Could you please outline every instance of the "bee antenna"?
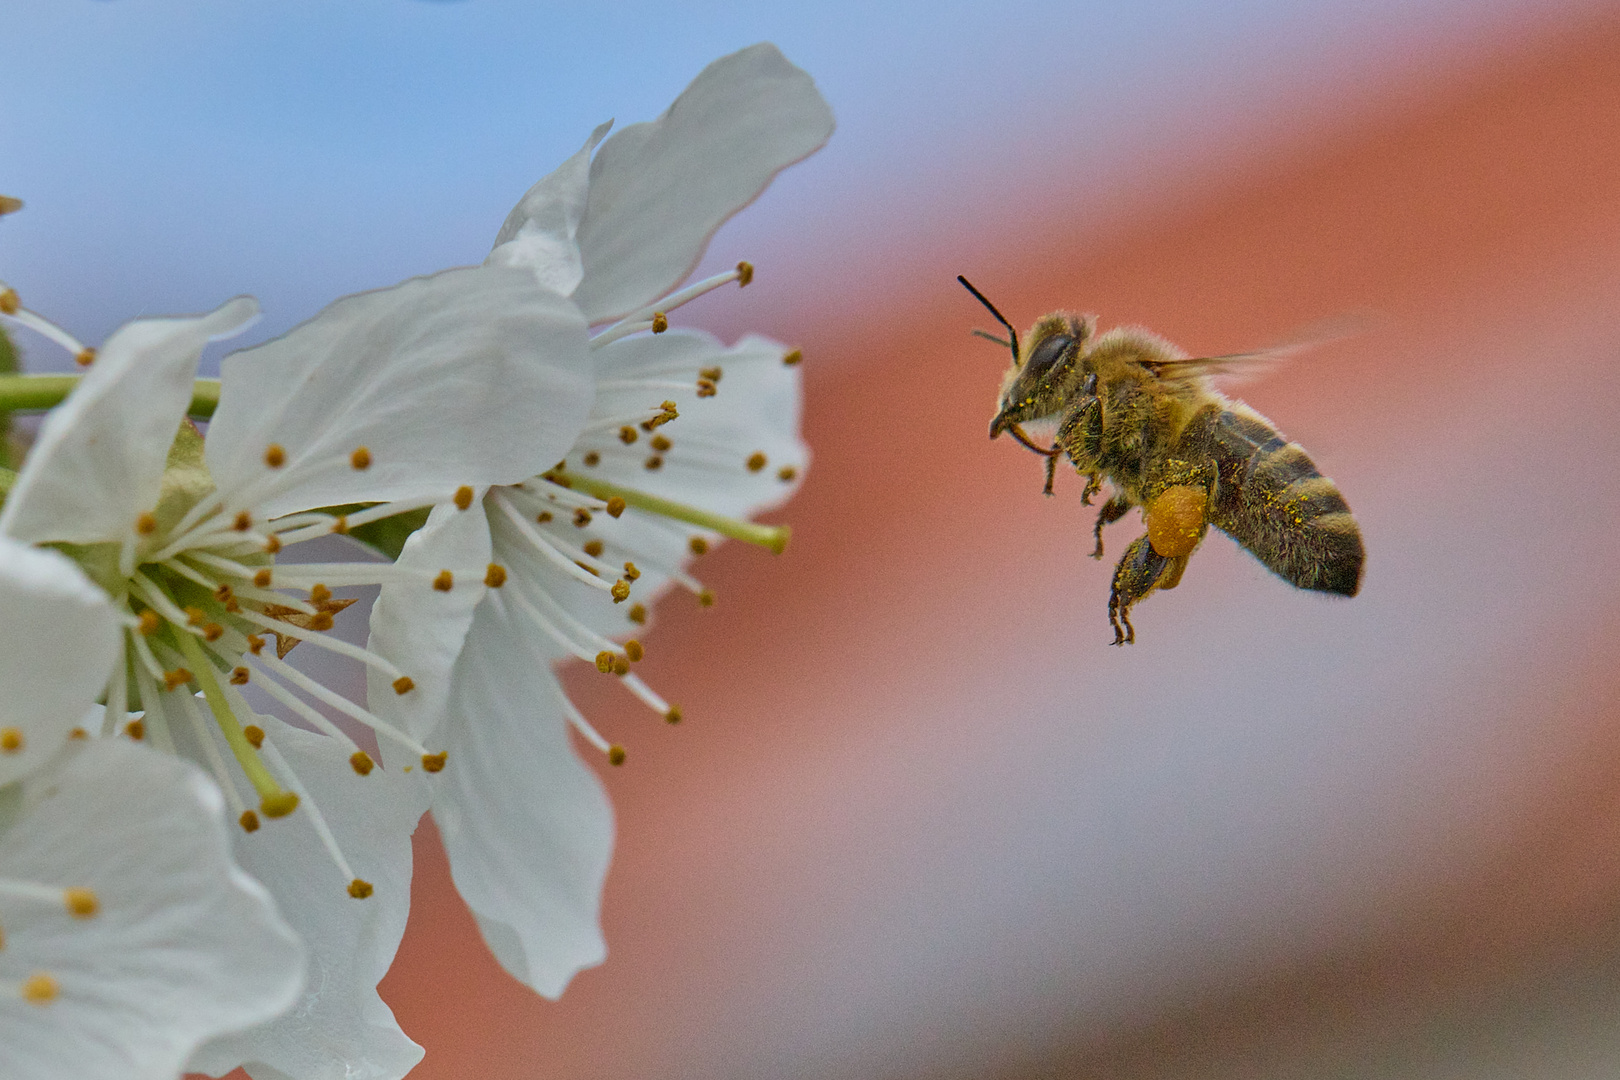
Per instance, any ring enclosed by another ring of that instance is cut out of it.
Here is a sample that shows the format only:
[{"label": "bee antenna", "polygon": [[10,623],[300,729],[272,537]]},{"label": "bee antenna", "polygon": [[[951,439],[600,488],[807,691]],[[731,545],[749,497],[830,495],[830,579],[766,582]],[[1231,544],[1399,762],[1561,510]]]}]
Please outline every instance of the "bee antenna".
[{"label": "bee antenna", "polygon": [[1011,348],[1016,362],[1019,356],[1019,348],[1017,331],[1012,325],[986,297],[963,276],[959,274],[956,279],[990,311],[993,316],[1009,331]]}]

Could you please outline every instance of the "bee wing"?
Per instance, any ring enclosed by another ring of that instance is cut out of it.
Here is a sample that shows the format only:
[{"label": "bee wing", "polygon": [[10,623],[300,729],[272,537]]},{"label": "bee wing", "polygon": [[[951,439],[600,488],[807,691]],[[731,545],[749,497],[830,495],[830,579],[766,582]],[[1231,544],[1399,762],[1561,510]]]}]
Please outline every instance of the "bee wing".
[{"label": "bee wing", "polygon": [[1189,380],[1201,377],[1215,378],[1230,382],[1239,382],[1254,378],[1277,366],[1317,347],[1365,332],[1374,320],[1370,314],[1359,314],[1340,316],[1314,324],[1283,342],[1261,350],[1216,356],[1188,358],[1153,362],[1148,365],[1159,378],[1169,381]]}]

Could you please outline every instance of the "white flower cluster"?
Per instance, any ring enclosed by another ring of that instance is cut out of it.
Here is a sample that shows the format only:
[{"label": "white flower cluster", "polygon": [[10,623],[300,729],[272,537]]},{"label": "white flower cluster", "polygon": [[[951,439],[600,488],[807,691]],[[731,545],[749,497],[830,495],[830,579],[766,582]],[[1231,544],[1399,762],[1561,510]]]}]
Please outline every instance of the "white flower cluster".
[{"label": "white flower cluster", "polygon": [[[255,1079],[400,1078],[423,1056],[375,992],[405,929],[414,827],[431,810],[460,889],[495,955],[511,974],[548,997],[605,954],[597,909],[614,833],[608,800],[568,733],[623,761],[562,693],[552,661],[585,658],[673,723],[681,714],[635,674],[647,602],[672,583],[709,599],[687,564],[725,535],[778,546],[785,534],[744,520],[790,495],[808,460],[798,436],[798,353],[755,336],[731,345],[669,325],[672,310],[721,284],[749,282],[749,264],[677,291],[719,225],[830,136],[833,118],[809,77],[764,43],[712,63],[659,119],[606,136],[607,125],[517,204],[486,261],[343,299],[281,338],[227,356],[206,436],[189,423],[200,351],[254,319],[256,302],[240,297],[203,316],[134,320],[93,351],[28,308],[0,282],[0,315],[61,341],[89,370],[44,422],[0,509],[0,1077],[161,1078],[244,1067]],[[294,561],[286,549],[305,540],[381,528],[413,514],[426,520],[384,559],[357,547],[353,562]],[[286,657],[300,642],[365,668],[363,702],[325,685]],[[331,632],[350,588],[380,585],[365,647]]]}]

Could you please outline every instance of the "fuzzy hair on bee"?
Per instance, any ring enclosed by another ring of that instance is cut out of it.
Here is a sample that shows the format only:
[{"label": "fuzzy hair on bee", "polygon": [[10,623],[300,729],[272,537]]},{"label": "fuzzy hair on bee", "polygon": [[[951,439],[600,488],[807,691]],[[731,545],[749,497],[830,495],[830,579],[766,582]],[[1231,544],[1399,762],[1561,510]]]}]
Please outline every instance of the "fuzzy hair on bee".
[{"label": "fuzzy hair on bee", "polygon": [[[974,331],[1012,350],[1012,363],[1003,379],[989,436],[1007,433],[1047,460],[1045,494],[1052,495],[1056,468],[1064,456],[1086,480],[1081,502],[1088,505],[1106,481],[1111,495],[1100,508],[1094,529],[1094,559],[1103,557],[1102,529],[1139,506],[1147,531],[1130,544],[1115,568],[1107,611],[1117,646],[1135,641],[1130,609],[1153,591],[1174,589],[1211,524],[1228,535],[1269,569],[1297,588],[1353,597],[1360,587],[1365,555],[1360,530],[1336,485],[1319,471],[1306,452],[1255,410],[1217,391],[1211,380],[1273,363],[1294,349],[1194,358],[1154,333],[1137,327],[1118,327],[1099,334],[1094,316],[1059,311],[1039,318],[1020,344],[1018,332],[976,288],[960,275],[958,279],[1007,330],[1008,339]],[[1024,425],[1056,425],[1051,446],[1039,445]]]}]

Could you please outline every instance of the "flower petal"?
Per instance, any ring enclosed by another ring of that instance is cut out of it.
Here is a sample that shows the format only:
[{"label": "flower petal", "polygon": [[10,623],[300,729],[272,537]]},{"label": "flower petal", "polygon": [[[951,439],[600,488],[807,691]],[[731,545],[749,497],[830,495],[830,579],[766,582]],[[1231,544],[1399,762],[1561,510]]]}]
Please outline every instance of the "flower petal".
[{"label": "flower petal", "polygon": [[0,669],[0,730],[15,730],[15,747],[8,750],[0,742],[0,787],[42,765],[61,745],[105,687],[118,650],[119,631],[110,601],[70,560],[52,550],[31,548],[0,535]]},{"label": "flower petal", "polygon": [[586,207],[591,154],[613,124],[611,120],[596,127],[581,150],[533,186],[510,213],[498,234],[495,246],[485,263],[492,265],[523,267],[533,270],[542,286],[564,296],[570,295],[582,280],[583,268],[575,237]]},{"label": "flower petal", "polygon": [[476,916],[485,940],[506,971],[547,997],[557,998],[577,971],[601,962],[606,953],[599,923],[601,890],[612,846],[612,813],[599,781],[573,752],[555,673],[524,643],[533,631],[510,618],[502,590],[493,590],[479,607],[456,670],[449,711],[442,733],[449,760],[436,785],[433,812],[444,842],[456,886]]},{"label": "flower petal", "polygon": [[56,764],[23,782],[25,808],[0,842],[0,876],[93,889],[101,908],[89,919],[72,918],[61,905],[4,900],[6,943],[0,954],[0,978],[15,986],[38,970],[56,979],[60,996],[42,1005],[0,995],[0,1074],[11,1080],[173,1080],[201,1040],[274,1017],[293,1003],[302,984],[304,952],[262,888],[231,864],[219,791],[196,770],[173,757],[109,739],[70,749]]},{"label": "flower petal", "polygon": [[585,277],[573,297],[591,324],[622,316],[656,299],[692,271],[716,228],[762,192],[777,172],[823,146],[834,128],[831,112],[808,75],[786,60],[773,44],[760,43],[711,63],[657,121],[628,126],[606,141],[592,162],[588,208],[577,233]]},{"label": "flower petal", "polygon": [[[376,889],[369,898],[355,899],[314,831],[305,805],[283,820],[266,821],[252,834],[236,830],[235,852],[243,867],[264,883],[310,951],[309,988],[287,1014],[254,1028],[211,1041],[193,1057],[189,1068],[219,1076],[242,1063],[257,1080],[286,1076],[304,1080],[398,1080],[421,1059],[423,1051],[400,1030],[375,988],[390,965],[404,930],[409,906],[412,857],[410,838],[427,805],[428,789],[420,776],[376,769],[362,778],[352,770],[344,746],[330,738],[294,728],[270,716],[256,719],[269,744],[281,752],[321,811],[355,873]],[[186,752],[195,753],[195,739],[175,738]]]},{"label": "flower petal", "polygon": [[[529,271],[486,266],[455,269],[344,298],[282,337],[224,359],[221,400],[207,439],[208,464],[229,508],[251,508],[266,516],[343,503],[401,500],[451,494],[458,486],[516,482],[551,466],[572,442],[592,400],[583,322],[567,299],[538,287]],[[281,446],[286,464],[273,471],[265,462],[269,446]],[[369,466],[351,467],[352,455],[366,447]]]},{"label": "flower petal", "polygon": [[0,515],[0,533],[31,542],[62,541],[84,543],[122,539],[130,530],[139,513],[152,509],[158,498],[166,458],[191,400],[197,362],[208,340],[237,333],[257,316],[258,304],[251,297],[238,297],[203,316],[135,320],[122,326],[106,341],[84,379],[47,417]]}]

